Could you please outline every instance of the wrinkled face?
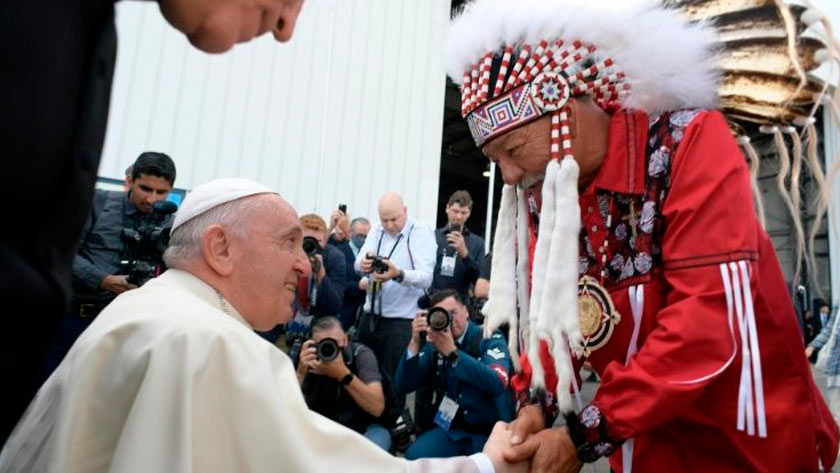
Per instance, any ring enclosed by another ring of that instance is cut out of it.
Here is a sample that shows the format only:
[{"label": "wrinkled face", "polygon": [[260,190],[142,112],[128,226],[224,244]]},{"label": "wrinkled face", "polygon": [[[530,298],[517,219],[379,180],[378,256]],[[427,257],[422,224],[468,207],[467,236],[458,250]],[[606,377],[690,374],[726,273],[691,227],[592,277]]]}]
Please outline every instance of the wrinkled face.
[{"label": "wrinkled face", "polygon": [[231,278],[235,285],[234,290],[241,292],[246,310],[240,310],[244,318],[257,330],[269,330],[282,323],[290,321],[292,317],[292,306],[296,293],[298,278],[309,275],[310,265],[302,246],[303,232],[295,210],[277,195],[267,195],[260,198],[270,199],[270,203],[248,221],[248,227],[242,236],[233,233],[231,248],[234,258],[235,273]]},{"label": "wrinkled face", "polygon": [[288,41],[292,36],[297,18],[304,0],[159,0],[161,11],[168,22],[185,34],[194,46],[206,52],[217,53],[227,51],[237,43],[245,42],[270,31],[279,42]]},{"label": "wrinkled face", "polygon": [[392,207],[384,207],[380,206],[379,213],[381,224],[386,233],[393,236],[399,233],[405,226],[407,218],[407,211],[405,207],[394,206]]},{"label": "wrinkled face", "polygon": [[483,147],[483,152],[491,162],[495,162],[500,168],[504,182],[510,185],[517,184],[527,176],[533,176],[543,173],[550,159],[550,117],[546,116],[500,136]]},{"label": "wrinkled face", "polygon": [[164,177],[145,174],[141,174],[135,179],[128,177],[127,179],[129,194],[129,198],[132,204],[144,213],[151,213],[153,204],[158,201],[164,200],[172,188],[172,184]]},{"label": "wrinkled face", "polygon": [[340,326],[335,326],[329,329],[319,331],[312,334],[312,339],[316,344],[322,340],[327,338],[331,338],[337,341],[339,346],[343,348],[343,347],[347,346],[347,336]]},{"label": "wrinkled face", "polygon": [[452,317],[451,331],[452,331],[453,338],[457,339],[463,334],[467,326],[469,315],[467,308],[453,297],[449,297],[436,304],[435,307],[439,307],[447,310]]},{"label": "wrinkled face", "polygon": [[459,203],[455,202],[446,206],[446,214],[448,218],[448,222],[450,226],[457,225],[463,227],[470,216],[471,211],[470,207],[461,206]]}]

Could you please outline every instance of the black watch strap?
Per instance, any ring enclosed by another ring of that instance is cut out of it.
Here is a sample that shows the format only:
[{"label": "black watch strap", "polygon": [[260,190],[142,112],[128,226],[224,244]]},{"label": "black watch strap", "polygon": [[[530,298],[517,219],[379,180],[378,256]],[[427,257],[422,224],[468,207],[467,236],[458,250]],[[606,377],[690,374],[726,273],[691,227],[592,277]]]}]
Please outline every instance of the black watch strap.
[{"label": "black watch strap", "polygon": [[565,414],[566,425],[572,441],[576,448],[579,459],[584,463],[592,463],[604,456],[609,456],[616,450],[620,443],[609,436],[607,422],[597,405],[588,405],[579,416],[573,412]]},{"label": "black watch strap", "polygon": [[355,377],[353,373],[348,373],[340,382],[341,386],[346,386],[351,383],[354,377]]}]

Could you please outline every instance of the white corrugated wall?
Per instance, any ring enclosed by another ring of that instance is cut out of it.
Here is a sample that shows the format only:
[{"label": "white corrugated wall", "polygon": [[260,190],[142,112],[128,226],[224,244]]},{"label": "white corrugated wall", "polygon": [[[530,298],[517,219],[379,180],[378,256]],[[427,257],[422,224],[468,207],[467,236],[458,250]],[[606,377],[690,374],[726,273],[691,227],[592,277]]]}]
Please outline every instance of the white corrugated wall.
[{"label": "white corrugated wall", "polygon": [[368,216],[377,222],[376,199],[388,189],[403,193],[411,214],[434,225],[437,201],[445,77],[441,61],[442,39],[450,8],[450,0],[307,0],[291,43],[281,44],[268,35],[222,55],[207,55],[192,48],[181,34],[166,24],[154,2],[117,2],[119,46],[108,128],[100,170],[103,177],[122,178],[126,167],[144,150],[164,151],[175,160],[178,172],[176,187],[188,189],[216,177],[238,176],[252,178],[280,191],[301,213],[313,211],[325,216],[340,203],[346,203],[352,216]]}]

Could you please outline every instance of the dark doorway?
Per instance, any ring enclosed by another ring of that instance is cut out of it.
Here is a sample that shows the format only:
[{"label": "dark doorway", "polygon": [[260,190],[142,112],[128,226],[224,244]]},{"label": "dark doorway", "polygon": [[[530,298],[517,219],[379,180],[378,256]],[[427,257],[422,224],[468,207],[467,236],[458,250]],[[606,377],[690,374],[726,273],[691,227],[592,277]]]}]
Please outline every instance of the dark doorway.
[{"label": "dark doorway", "polygon": [[[466,122],[460,115],[460,92],[457,86],[447,79],[442,146],[437,221],[438,228],[446,224],[445,205],[452,193],[458,190],[467,190],[471,195],[474,203],[471,215],[467,225],[472,232],[485,236],[486,218],[488,210],[489,162],[476,146],[470,133]],[[494,220],[502,185],[501,177],[498,171],[495,181]]]}]

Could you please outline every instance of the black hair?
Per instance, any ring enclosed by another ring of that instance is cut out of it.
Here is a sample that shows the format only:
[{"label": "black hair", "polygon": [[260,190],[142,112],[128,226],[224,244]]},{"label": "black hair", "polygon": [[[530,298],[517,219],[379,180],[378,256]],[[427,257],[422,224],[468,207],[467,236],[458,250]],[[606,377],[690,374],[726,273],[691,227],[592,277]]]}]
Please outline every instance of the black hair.
[{"label": "black hair", "polygon": [[429,307],[433,307],[448,298],[453,297],[457,302],[466,307],[469,308],[469,306],[462,295],[458,291],[451,289],[443,289],[434,292],[430,295],[428,299],[429,303]]},{"label": "black hair", "polygon": [[337,317],[331,316],[324,316],[313,320],[310,327],[310,333],[314,335],[315,333],[324,331],[329,330],[335,327],[342,327],[341,323]]},{"label": "black hair", "polygon": [[140,154],[134,163],[131,167],[131,171],[132,179],[138,179],[142,174],[161,177],[169,181],[170,185],[174,185],[176,174],[176,169],[173,160],[167,155],[163,153],[147,151]]}]

